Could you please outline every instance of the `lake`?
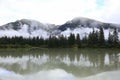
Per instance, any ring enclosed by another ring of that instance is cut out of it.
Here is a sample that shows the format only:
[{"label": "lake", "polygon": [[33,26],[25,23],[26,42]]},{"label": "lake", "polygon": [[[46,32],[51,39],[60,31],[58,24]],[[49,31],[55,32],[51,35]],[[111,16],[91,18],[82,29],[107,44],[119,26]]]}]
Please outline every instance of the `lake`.
[{"label": "lake", "polygon": [[13,50],[6,49],[8,50],[0,50],[0,80],[120,80],[120,50],[116,49],[38,49],[22,50],[17,50],[11,49]]}]

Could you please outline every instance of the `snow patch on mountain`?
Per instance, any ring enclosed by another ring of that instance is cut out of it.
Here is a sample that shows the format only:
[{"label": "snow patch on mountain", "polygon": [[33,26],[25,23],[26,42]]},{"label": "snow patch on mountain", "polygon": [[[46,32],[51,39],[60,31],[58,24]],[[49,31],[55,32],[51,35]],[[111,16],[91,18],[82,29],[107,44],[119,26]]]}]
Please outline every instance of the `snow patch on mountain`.
[{"label": "snow patch on mountain", "polygon": [[31,37],[38,37],[39,36],[40,37],[47,38],[51,35],[49,33],[43,30],[39,30],[41,29],[34,31],[31,33]]},{"label": "snow patch on mountain", "polygon": [[[74,29],[73,30],[69,28],[66,30],[61,32],[61,35],[63,35],[67,37],[70,36],[71,32],[73,34],[75,34],[75,37],[78,33],[82,39],[84,36],[88,36],[90,32],[94,31],[93,30],[93,28],[86,28],[80,27],[82,28],[79,27]],[[95,31],[98,30],[96,31],[100,31],[96,28],[94,28]]]},{"label": "snow patch on mountain", "polygon": [[25,24],[20,28],[22,29],[17,30],[11,29],[7,30],[9,29],[4,30],[0,30],[0,37],[8,36],[9,37],[22,36],[25,38],[32,37],[38,37],[36,36],[47,38],[49,37],[49,33],[47,31],[40,29],[34,31],[34,30],[29,33],[28,30],[29,30],[29,26]]},{"label": "snow patch on mountain", "polygon": [[53,24],[41,23],[35,20],[21,19],[23,20],[19,20],[23,23],[29,25],[32,31],[34,30],[43,29],[49,31],[51,29],[55,28],[55,25]]}]

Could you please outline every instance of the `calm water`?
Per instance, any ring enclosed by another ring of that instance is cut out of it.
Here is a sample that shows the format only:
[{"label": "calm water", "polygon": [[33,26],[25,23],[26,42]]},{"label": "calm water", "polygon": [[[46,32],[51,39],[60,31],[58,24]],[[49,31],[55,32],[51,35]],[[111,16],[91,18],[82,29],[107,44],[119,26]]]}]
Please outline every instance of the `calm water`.
[{"label": "calm water", "polygon": [[104,49],[82,49],[78,50],[68,49],[49,49],[42,50],[32,49],[30,50],[0,50],[0,80],[120,80],[120,50]]}]

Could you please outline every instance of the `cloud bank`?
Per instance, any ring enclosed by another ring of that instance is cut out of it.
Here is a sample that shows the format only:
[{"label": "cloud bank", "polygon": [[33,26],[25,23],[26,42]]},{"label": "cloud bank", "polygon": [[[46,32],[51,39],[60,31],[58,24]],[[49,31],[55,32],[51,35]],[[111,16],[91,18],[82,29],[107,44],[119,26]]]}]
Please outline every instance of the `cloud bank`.
[{"label": "cloud bank", "polygon": [[34,19],[40,21],[40,22],[49,23],[61,24],[66,22],[66,21],[71,19],[75,17],[86,17],[94,19],[105,22],[116,23],[120,24],[120,9],[119,11],[120,4],[118,0],[0,0],[0,25],[2,25],[6,23],[20,19],[26,18],[29,19]]}]

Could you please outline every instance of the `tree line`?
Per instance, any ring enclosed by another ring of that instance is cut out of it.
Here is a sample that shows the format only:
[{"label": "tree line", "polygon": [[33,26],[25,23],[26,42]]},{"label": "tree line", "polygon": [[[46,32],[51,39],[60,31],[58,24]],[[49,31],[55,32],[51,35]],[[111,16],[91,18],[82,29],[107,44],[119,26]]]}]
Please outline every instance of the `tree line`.
[{"label": "tree line", "polygon": [[19,37],[1,37],[0,40],[0,48],[7,48],[11,47],[15,48],[20,47],[35,47],[50,48],[74,48],[72,47],[83,48],[87,47],[90,48],[119,48],[120,46],[120,44],[118,35],[118,31],[115,27],[113,33],[110,33],[109,31],[108,39],[105,39],[104,32],[103,28],[101,26],[98,32],[98,30],[95,31],[93,27],[93,31],[91,32],[87,35],[85,35],[82,39],[79,34],[75,35],[71,33],[70,36],[67,37],[62,35],[55,37],[57,36],[50,36],[49,38],[45,39],[41,37],[39,38],[40,37],[26,38],[21,37],[23,36]]}]

